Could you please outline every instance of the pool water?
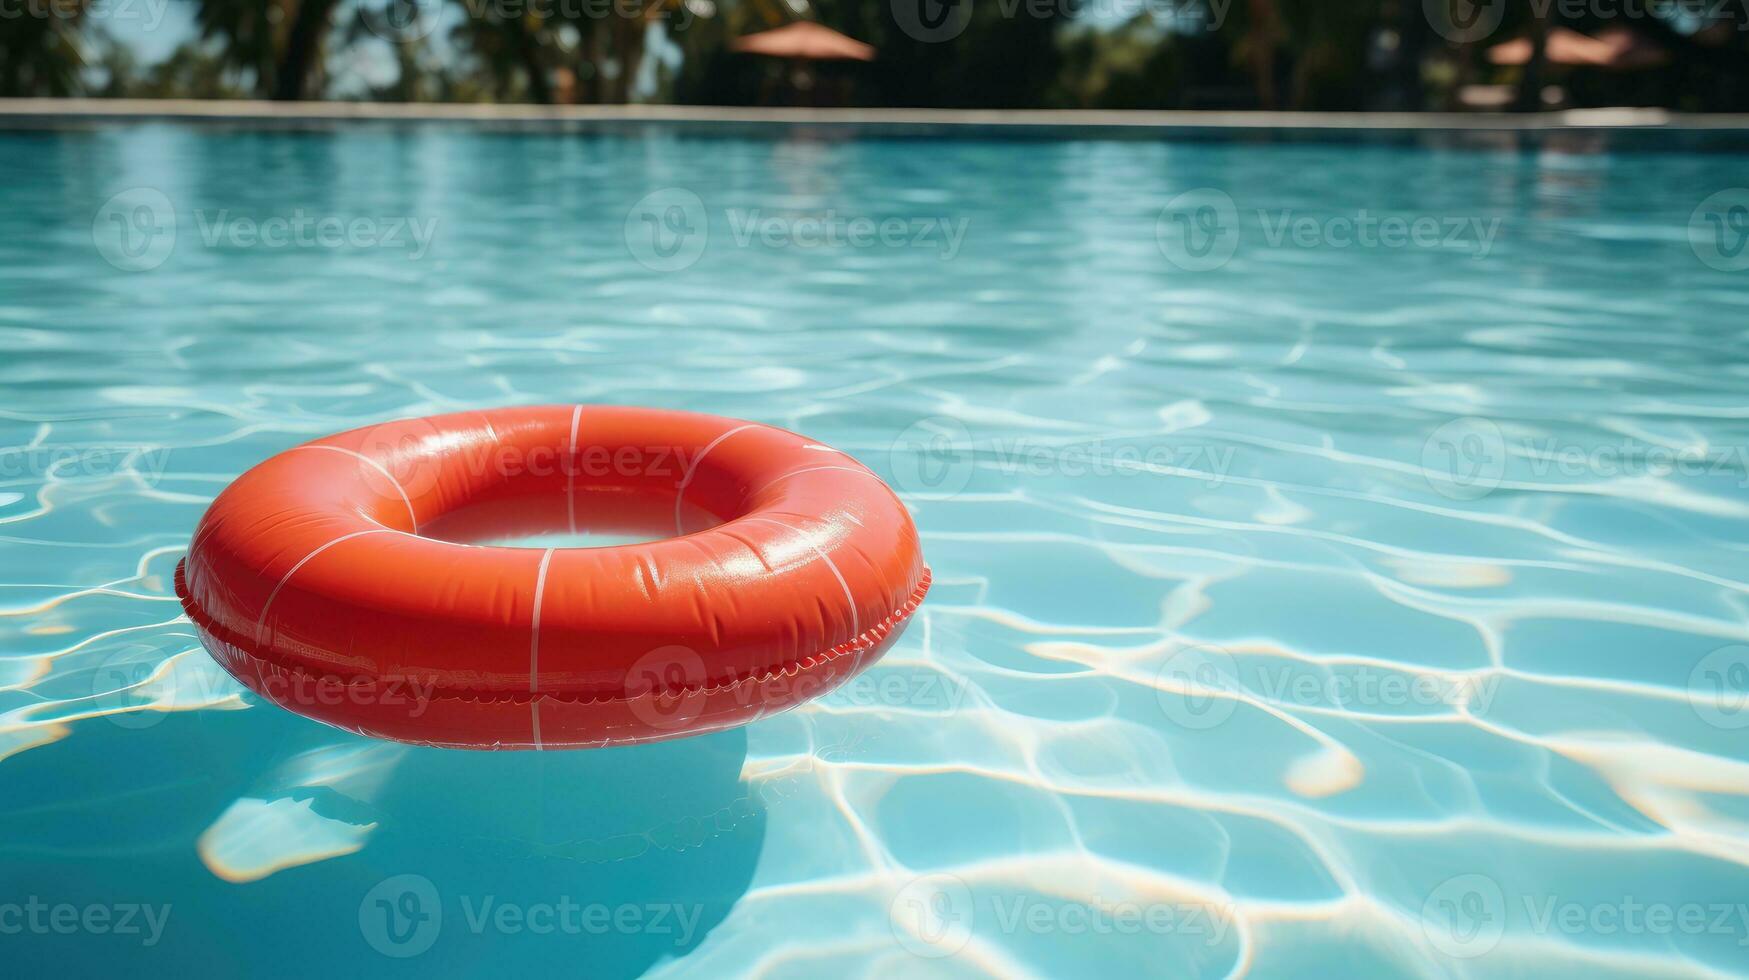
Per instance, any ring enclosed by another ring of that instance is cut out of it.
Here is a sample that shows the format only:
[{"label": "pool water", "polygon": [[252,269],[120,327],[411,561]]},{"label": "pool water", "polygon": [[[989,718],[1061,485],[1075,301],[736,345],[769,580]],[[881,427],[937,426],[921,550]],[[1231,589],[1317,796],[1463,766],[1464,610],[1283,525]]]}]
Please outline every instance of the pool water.
[{"label": "pool water", "polygon": [[[718,135],[660,126],[611,132],[496,132],[442,125],[303,131],[137,124],[0,133],[0,943],[9,972],[292,975],[897,976],[1697,976],[1749,970],[1749,204],[1742,155],[1695,140],[1478,136],[1088,139],[1069,132],[963,138],[801,126]],[[201,650],[172,593],[172,572],[204,507],[228,481],[262,458],[316,436],[393,417],[546,401],[657,405],[772,422],[849,451],[887,479],[913,510],[937,584],[899,645],[852,686],[746,729],[675,743],[581,753],[462,753],[375,742],[305,721],[243,692]]]}]

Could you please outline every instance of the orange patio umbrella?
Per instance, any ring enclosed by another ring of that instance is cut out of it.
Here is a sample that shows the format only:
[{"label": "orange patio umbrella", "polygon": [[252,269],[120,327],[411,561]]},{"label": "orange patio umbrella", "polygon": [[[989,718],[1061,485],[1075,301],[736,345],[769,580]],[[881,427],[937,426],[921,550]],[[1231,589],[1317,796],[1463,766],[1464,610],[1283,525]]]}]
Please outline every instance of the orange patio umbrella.
[{"label": "orange patio umbrella", "polygon": [[[1632,70],[1660,66],[1668,62],[1670,54],[1664,47],[1626,28],[1612,26],[1594,37],[1564,27],[1558,27],[1549,31],[1545,46],[1545,55],[1550,64],[1595,67],[1618,70]],[[1529,38],[1519,38],[1491,47],[1488,52],[1489,61],[1499,65],[1525,65],[1531,60],[1533,44]]]},{"label": "orange patio umbrella", "polygon": [[732,51],[781,58],[812,61],[836,60],[845,61],[872,61],[876,55],[873,47],[816,22],[800,21],[778,28],[733,39],[729,46]]}]

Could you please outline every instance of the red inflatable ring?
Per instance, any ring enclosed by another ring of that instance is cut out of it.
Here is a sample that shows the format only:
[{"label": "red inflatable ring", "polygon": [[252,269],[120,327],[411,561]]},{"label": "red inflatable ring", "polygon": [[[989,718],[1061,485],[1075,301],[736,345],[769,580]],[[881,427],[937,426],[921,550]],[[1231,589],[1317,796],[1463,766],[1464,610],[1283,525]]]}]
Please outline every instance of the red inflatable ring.
[{"label": "red inflatable ring", "polygon": [[[691,413],[615,407],[551,406],[504,409],[399,421],[319,439],[267,459],[226,487],[203,516],[176,576],[176,590],[207,649],[240,683],[292,711],[361,734],[423,744],[480,749],[588,747],[681,737],[747,723],[831,689],[874,661],[893,643],[930,585],[916,533],[905,507],[875,474],[845,454],[775,427]],[[647,543],[589,548],[498,547],[469,542],[577,529],[674,535]]]}]

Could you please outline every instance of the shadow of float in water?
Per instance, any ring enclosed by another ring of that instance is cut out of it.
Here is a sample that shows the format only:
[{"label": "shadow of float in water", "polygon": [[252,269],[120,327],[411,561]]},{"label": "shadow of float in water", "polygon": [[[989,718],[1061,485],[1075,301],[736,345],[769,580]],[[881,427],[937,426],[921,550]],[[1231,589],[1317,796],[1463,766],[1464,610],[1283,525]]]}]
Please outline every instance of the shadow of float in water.
[{"label": "shadow of float in water", "polygon": [[7,797],[0,805],[0,886],[6,895],[53,904],[170,907],[155,944],[142,934],[26,932],[6,937],[7,958],[23,975],[93,971],[127,954],[157,974],[235,972],[256,976],[476,974],[538,969],[599,977],[636,977],[663,960],[686,956],[724,918],[749,885],[765,835],[765,802],[742,778],[747,736],[740,730],[672,742],[581,752],[476,753],[403,746],[346,735],[268,707],[249,710],[168,714],[147,728],[127,728],[99,717],[77,723],[66,738],[0,762]]}]

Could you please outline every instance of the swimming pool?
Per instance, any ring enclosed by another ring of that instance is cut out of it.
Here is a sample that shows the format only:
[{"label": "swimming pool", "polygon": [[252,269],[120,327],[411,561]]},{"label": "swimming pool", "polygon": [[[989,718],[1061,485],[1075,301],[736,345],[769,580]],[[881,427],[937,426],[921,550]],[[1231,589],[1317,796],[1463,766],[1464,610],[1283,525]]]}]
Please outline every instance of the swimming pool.
[{"label": "swimming pool", "polygon": [[[1749,965],[1749,523],[1749,250],[1742,156],[1709,144],[1591,134],[1087,139],[1070,132],[963,138],[796,126],[710,137],[669,125],[607,133],[498,132],[439,125],[277,131],[149,123],[0,133],[0,840],[0,948],[22,971],[446,976],[537,969],[595,976],[823,975],[1634,976],[1728,974]],[[807,707],[721,736],[601,752],[470,754],[378,743],[316,725],[248,697],[201,652],[172,595],[172,571],[210,497],[252,463],[311,437],[391,417],[543,401],[660,405],[770,422],[848,450],[885,477],[913,510],[937,584],[903,641],[861,680]]]}]

